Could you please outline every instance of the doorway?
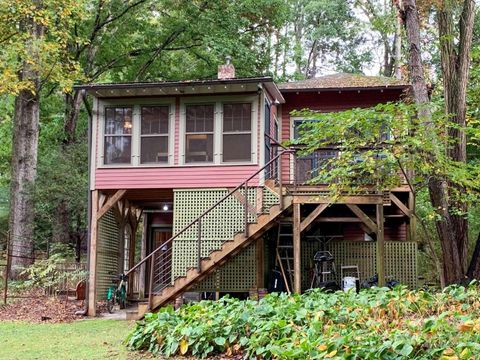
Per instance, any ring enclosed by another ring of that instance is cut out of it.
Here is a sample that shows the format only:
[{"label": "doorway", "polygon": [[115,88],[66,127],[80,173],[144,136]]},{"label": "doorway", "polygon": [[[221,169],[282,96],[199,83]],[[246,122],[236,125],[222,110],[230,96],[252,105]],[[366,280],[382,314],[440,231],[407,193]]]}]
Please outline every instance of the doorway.
[{"label": "doorway", "polygon": [[151,232],[151,239],[150,246],[151,252],[156,251],[154,266],[153,281],[153,288],[155,292],[158,292],[171,283],[172,267],[172,243],[169,241],[172,236],[172,227],[164,225],[165,226],[152,227]]}]

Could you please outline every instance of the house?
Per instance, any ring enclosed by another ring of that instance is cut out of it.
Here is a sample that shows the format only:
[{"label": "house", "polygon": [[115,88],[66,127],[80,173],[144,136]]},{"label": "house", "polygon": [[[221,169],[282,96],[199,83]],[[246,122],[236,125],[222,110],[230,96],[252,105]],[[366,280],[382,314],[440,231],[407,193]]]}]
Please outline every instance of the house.
[{"label": "house", "polygon": [[[307,108],[323,111],[337,111],[354,107],[364,107],[401,99],[408,86],[399,80],[340,74],[277,85],[270,77],[236,78],[233,64],[219,66],[218,78],[213,80],[106,84],[91,84],[78,86],[93,97],[94,110],[90,125],[90,193],[88,314],[95,315],[97,301],[104,299],[113,274],[125,272],[129,275],[128,292],[130,297],[145,300],[139,307],[137,316],[171,302],[186,292],[242,293],[266,287],[273,267],[279,266],[290,291],[300,292],[311,287],[313,257],[318,250],[328,250],[333,254],[337,266],[358,266],[362,281],[378,273],[380,285],[391,276],[412,287],[416,285],[416,244],[413,237],[411,215],[412,197],[407,186],[332,199],[328,196],[327,185],[306,185],[318,160],[336,154],[321,150],[309,157],[300,157],[281,143],[296,136],[295,126],[303,120],[290,115],[292,110]],[[280,246],[285,255],[278,255]]]}]

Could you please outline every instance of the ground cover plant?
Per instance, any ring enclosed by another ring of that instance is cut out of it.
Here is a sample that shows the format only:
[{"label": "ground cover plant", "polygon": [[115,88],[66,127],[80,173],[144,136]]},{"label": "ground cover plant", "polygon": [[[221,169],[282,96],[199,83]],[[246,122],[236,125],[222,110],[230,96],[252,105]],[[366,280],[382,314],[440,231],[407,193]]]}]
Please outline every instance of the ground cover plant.
[{"label": "ground cover plant", "polygon": [[399,286],[393,290],[378,288],[363,291],[358,294],[353,292],[328,294],[316,289],[302,295],[270,294],[259,302],[251,300],[243,301],[226,297],[217,302],[206,301],[185,305],[176,311],[171,307],[164,308],[154,314],[147,314],[144,320],[138,323],[127,339],[129,348],[135,350],[145,350],[164,356],[186,356],[205,357],[220,353],[228,356],[242,354],[249,358],[282,359],[452,359],[476,359],[480,353],[480,289],[476,283],[467,287],[457,286],[448,287],[443,292],[432,292],[420,290],[411,291]]}]

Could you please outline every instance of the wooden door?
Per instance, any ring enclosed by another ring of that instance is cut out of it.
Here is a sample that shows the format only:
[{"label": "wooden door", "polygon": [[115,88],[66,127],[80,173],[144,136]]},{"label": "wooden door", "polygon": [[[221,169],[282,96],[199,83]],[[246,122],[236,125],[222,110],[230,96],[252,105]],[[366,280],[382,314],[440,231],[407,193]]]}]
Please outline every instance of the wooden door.
[{"label": "wooden door", "polygon": [[154,289],[161,290],[165,286],[170,284],[171,280],[172,254],[172,243],[167,241],[172,237],[172,229],[153,229],[153,248],[156,250],[154,270],[155,268],[154,277]]}]

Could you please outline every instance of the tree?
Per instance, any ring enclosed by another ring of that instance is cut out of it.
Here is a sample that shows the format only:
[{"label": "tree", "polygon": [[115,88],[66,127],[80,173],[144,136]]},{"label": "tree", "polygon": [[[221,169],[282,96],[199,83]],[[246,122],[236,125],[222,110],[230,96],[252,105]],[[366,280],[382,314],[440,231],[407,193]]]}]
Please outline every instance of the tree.
[{"label": "tree", "polygon": [[21,267],[31,263],[33,259],[33,240],[34,220],[32,190],[35,184],[40,111],[40,93],[45,83],[53,79],[63,87],[69,86],[67,72],[72,72],[73,64],[64,57],[65,44],[68,36],[65,31],[80,8],[78,1],[34,0],[18,0],[0,3],[0,41],[3,45],[0,54],[2,60],[0,94],[11,94],[15,95],[13,126],[13,142],[10,185],[10,217],[9,226],[13,252],[11,275],[15,277],[19,274]]},{"label": "tree", "polygon": [[[469,71],[475,8],[474,0],[464,0],[457,32],[453,26],[455,5],[449,1],[439,2],[438,9],[439,43],[441,51],[442,74],[445,102],[445,110],[451,121],[447,129],[449,135],[447,153],[451,160],[466,164],[466,90]],[[458,200],[458,195],[462,190],[449,183],[446,178],[433,175],[430,179],[429,190],[432,204],[437,211],[439,216],[436,226],[442,248],[443,260],[443,277],[446,284],[462,281],[466,273],[466,267],[468,238],[466,214],[466,203]],[[403,15],[409,48],[409,65],[414,97],[416,103],[424,108],[420,114],[424,124],[424,135],[431,134],[432,125],[430,112],[427,110],[429,102],[428,93],[423,73],[423,66],[420,50],[420,27],[418,11],[414,0],[405,0],[400,10]]]},{"label": "tree", "polygon": [[401,21],[397,15],[396,7],[393,1],[363,0],[355,0],[355,7],[359,9],[368,20],[369,30],[379,39],[373,41],[373,45],[383,48],[383,64],[380,72],[383,76],[390,77],[394,76],[400,79],[401,75],[400,69],[401,57],[401,42],[402,38],[401,27]]},{"label": "tree", "polygon": [[[476,162],[468,163],[466,156],[466,140],[469,133],[470,146],[478,148],[478,128],[466,122],[466,89],[469,70],[469,61],[472,37],[474,4],[473,0],[465,0],[457,31],[453,27],[453,11],[446,4],[438,10],[438,17],[446,17],[439,21],[439,43],[442,53],[443,99],[432,102],[425,79],[421,50],[421,29],[418,11],[414,0],[404,0],[401,12],[407,36],[409,73],[412,85],[412,95],[415,105],[414,109],[403,106],[377,107],[375,111],[361,110],[341,114],[315,115],[319,119],[336,118],[336,121],[323,121],[313,124],[300,141],[307,144],[307,150],[312,151],[329,143],[340,144],[341,156],[335,160],[335,170],[329,170],[327,176],[341,180],[347,191],[354,189],[360,171],[371,184],[378,184],[383,188],[389,188],[400,180],[397,175],[398,167],[402,170],[413,192],[428,191],[432,208],[436,212],[431,216],[435,221],[437,236],[441,246],[441,273],[442,285],[464,281],[466,274],[468,240],[466,211],[469,203],[478,198],[479,185],[478,180],[479,168]],[[379,135],[387,128],[393,136],[392,140],[384,140]],[[363,160],[359,165],[351,161],[360,153]],[[334,182],[334,189],[343,189],[338,182]],[[432,256],[436,253],[430,244]],[[406,170],[414,170],[413,176]],[[444,105],[443,112],[438,104]]]}]

